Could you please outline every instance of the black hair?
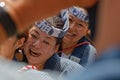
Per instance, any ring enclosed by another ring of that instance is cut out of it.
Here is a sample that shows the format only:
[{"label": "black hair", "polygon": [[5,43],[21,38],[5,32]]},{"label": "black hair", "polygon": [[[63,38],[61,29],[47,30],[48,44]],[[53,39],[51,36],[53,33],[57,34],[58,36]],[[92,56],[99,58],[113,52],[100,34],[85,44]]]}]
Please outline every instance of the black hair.
[{"label": "black hair", "polygon": [[[61,29],[63,29],[64,23],[62,20],[62,18],[58,15],[56,16],[50,17],[45,20],[48,22],[48,23],[56,28]],[[56,40],[56,45],[57,45],[62,43],[62,39],[64,38],[56,38],[55,36]]]},{"label": "black hair", "polygon": [[16,34],[17,40],[22,39],[20,38],[25,38],[25,41],[23,42],[26,42],[28,38],[28,33],[27,32],[23,32],[25,33]]}]

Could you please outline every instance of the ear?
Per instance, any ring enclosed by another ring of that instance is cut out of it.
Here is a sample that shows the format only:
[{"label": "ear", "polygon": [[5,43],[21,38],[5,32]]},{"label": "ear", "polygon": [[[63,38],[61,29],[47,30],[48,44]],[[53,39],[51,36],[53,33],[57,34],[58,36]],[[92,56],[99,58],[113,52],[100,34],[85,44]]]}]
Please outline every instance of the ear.
[{"label": "ear", "polygon": [[88,29],[85,31],[87,32],[85,33],[90,35],[91,34],[91,30],[89,29]]},{"label": "ear", "polygon": [[86,28],[85,33],[84,31],[84,36],[88,35],[88,33],[89,35],[91,31],[89,31],[91,30]]},{"label": "ear", "polygon": [[24,44],[25,38],[23,38],[19,39],[16,43],[16,49],[20,47]]}]

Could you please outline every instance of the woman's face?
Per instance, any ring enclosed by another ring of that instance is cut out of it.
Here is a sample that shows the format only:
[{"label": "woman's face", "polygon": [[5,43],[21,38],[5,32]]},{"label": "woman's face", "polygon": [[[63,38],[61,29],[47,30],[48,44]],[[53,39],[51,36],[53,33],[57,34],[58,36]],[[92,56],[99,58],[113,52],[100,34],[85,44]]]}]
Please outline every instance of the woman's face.
[{"label": "woman's face", "polygon": [[84,36],[87,34],[88,28],[88,23],[82,21],[73,15],[71,14],[69,14],[69,19],[70,25],[68,31],[64,37],[63,40],[64,43],[70,43],[68,44],[76,43]]},{"label": "woman's face", "polygon": [[55,53],[57,48],[56,45],[56,38],[53,37],[48,35],[49,34],[47,34],[43,32],[38,28],[34,26],[30,29],[28,39],[26,43],[25,43],[23,47],[24,49],[25,54],[27,58],[29,64],[34,65],[45,64],[46,61]]}]

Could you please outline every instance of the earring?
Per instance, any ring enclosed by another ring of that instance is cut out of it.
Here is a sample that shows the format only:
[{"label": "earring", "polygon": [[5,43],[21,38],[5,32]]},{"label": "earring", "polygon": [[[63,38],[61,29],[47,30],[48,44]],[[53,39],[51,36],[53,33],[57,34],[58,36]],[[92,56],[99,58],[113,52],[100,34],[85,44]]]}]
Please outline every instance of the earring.
[{"label": "earring", "polygon": [[19,48],[15,50],[15,59],[20,62],[23,60],[23,53],[22,49]]},{"label": "earring", "polygon": [[20,49],[18,49],[18,51],[21,55],[22,54],[22,50]]}]

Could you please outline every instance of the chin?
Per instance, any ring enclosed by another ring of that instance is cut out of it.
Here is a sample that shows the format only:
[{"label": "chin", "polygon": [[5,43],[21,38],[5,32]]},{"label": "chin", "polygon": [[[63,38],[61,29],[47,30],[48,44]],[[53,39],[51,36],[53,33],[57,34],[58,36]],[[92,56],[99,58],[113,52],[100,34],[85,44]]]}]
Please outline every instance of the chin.
[{"label": "chin", "polygon": [[29,62],[30,65],[35,65],[33,66],[40,64],[37,62]]}]

